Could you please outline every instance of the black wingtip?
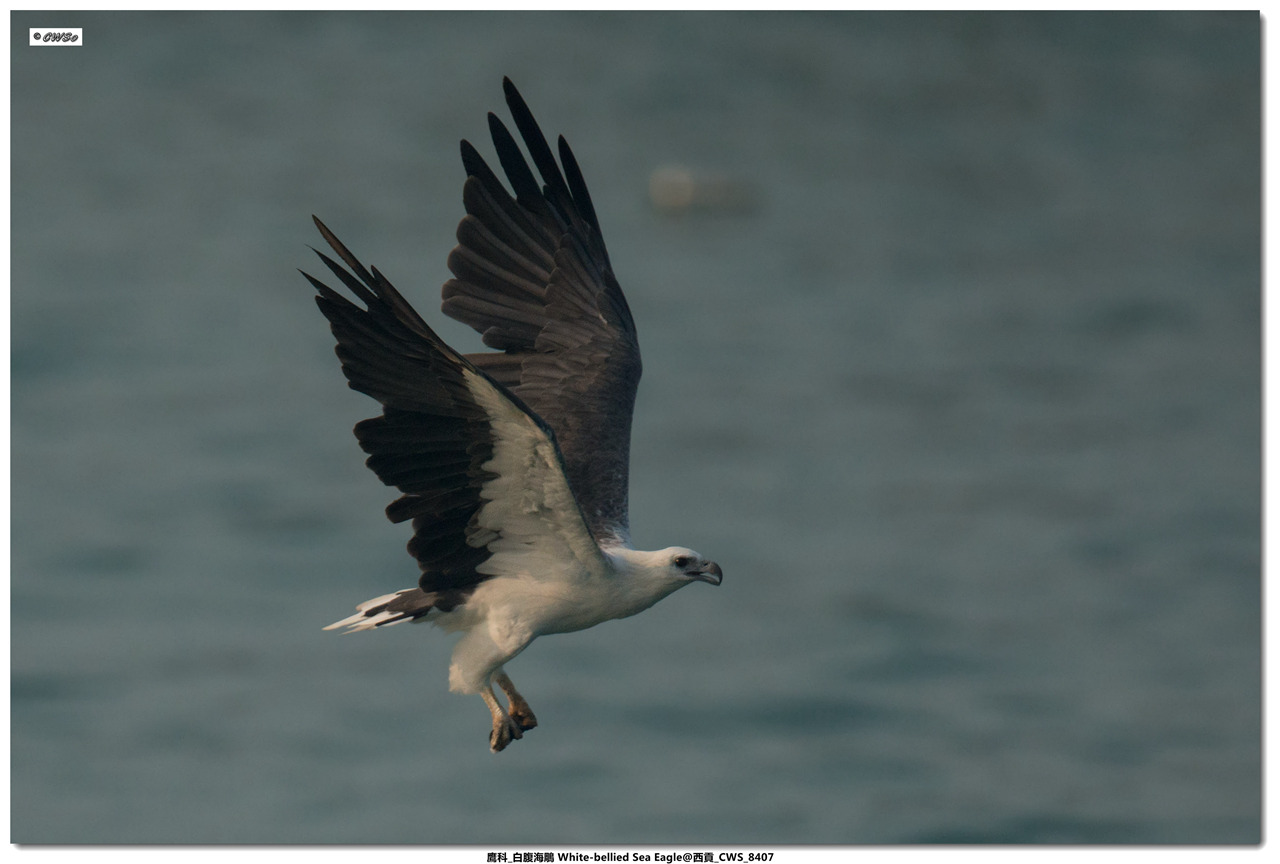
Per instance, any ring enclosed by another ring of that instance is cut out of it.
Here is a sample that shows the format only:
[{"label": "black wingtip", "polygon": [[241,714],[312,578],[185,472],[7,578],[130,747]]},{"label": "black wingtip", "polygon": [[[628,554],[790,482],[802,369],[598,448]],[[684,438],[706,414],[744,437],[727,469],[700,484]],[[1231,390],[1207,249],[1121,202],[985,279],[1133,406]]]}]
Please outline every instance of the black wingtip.
[{"label": "black wingtip", "polygon": [[503,83],[504,97],[509,107],[513,112],[518,114],[521,110],[528,112],[527,104],[518,90],[508,77],[504,76]]},{"label": "black wingtip", "polygon": [[568,186],[569,193],[586,222],[593,228],[598,236],[601,232],[597,215],[579,165],[566,139],[562,135],[557,138],[560,161],[564,168],[564,173]]},{"label": "black wingtip", "polygon": [[326,241],[343,262],[362,280],[367,284],[372,284],[369,272],[349,250],[323,222],[313,215],[313,219],[319,231]]},{"label": "black wingtip", "polygon": [[347,257],[342,253],[346,252],[345,248],[332,232],[318,217],[312,214],[313,221],[318,230],[330,247],[342,257]]},{"label": "black wingtip", "polygon": [[516,195],[516,199],[526,208],[535,211],[545,207],[541,189],[509,129],[494,113],[490,112],[488,118],[491,136],[501,165]]},{"label": "black wingtip", "polygon": [[462,139],[460,143],[461,159],[468,176],[478,176],[484,173],[485,168],[484,161],[475,147],[467,139]]}]

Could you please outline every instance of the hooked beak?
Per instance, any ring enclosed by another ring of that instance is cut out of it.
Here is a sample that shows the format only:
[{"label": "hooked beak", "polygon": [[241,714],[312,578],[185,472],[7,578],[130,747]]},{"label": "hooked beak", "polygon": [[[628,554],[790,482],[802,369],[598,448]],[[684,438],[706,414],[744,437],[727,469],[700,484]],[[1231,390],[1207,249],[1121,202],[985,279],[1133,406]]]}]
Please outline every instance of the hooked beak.
[{"label": "hooked beak", "polygon": [[689,576],[695,580],[708,582],[710,584],[717,586],[721,585],[723,575],[720,566],[714,562],[709,562],[698,570],[689,572]]}]

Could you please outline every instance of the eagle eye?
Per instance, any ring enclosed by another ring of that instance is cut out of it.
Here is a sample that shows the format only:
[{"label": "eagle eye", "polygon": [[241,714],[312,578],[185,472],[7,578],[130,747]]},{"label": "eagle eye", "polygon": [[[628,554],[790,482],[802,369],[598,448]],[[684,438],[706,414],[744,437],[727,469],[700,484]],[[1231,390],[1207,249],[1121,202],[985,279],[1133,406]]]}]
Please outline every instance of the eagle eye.
[{"label": "eagle eye", "polygon": [[689,556],[680,555],[673,558],[673,564],[678,568],[683,569],[689,565],[692,560]]}]

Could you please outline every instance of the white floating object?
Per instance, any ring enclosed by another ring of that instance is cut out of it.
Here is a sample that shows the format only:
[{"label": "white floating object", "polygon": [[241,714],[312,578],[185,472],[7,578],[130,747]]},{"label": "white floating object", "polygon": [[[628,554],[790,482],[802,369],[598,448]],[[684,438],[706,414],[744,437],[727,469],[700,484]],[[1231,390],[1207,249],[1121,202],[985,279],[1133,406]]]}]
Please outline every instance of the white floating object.
[{"label": "white floating object", "polygon": [[741,212],[754,209],[757,203],[754,191],[749,185],[726,175],[700,172],[680,164],[657,167],[651,174],[649,182],[649,194],[652,205],[661,213],[676,214],[695,211]]}]

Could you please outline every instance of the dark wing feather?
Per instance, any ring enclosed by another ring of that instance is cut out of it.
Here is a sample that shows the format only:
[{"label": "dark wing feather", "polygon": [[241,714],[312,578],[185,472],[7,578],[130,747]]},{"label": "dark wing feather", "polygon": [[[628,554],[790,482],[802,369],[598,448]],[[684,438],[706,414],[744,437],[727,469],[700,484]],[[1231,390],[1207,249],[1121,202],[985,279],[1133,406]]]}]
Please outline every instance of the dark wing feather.
[{"label": "dark wing feather", "polygon": [[[495,439],[490,417],[466,384],[466,372],[482,376],[471,364],[441,341],[377,269],[366,270],[317,218],[318,229],[351,272],[317,250],[320,260],[366,308],[355,304],[311,275],[303,273],[318,292],[316,299],[337,340],[336,352],[352,388],[376,398],[384,407],[382,415],[358,423],[354,432],[368,456],[367,463],[382,481],[404,493],[386,509],[392,522],[413,521],[414,535],[407,546],[422,570],[413,611],[405,609],[405,617],[418,617],[433,608],[448,610],[463,600],[477,584],[490,577],[476,571],[491,555],[486,539],[474,526],[476,514],[486,501],[481,494],[486,483],[497,476],[484,468],[493,455]],[[515,397],[510,401],[527,414],[530,412]],[[550,436],[544,424],[531,414],[531,419]]]},{"label": "dark wing feather", "polygon": [[630,427],[641,362],[634,321],[610,265],[596,214],[576,160],[563,138],[558,139],[561,169],[531,112],[511,82],[504,78],[504,90],[514,121],[544,185],[540,186],[510,132],[492,113],[488,119],[497,156],[515,194],[514,199],[470,143],[462,141],[462,159],[468,174],[463,197],[467,214],[458,226],[458,243],[447,262],[455,277],[443,285],[443,312],[479,331],[486,345],[501,352],[466,355],[471,362],[516,394],[555,431],[569,482],[590,528],[597,537],[627,539],[627,498]]}]

